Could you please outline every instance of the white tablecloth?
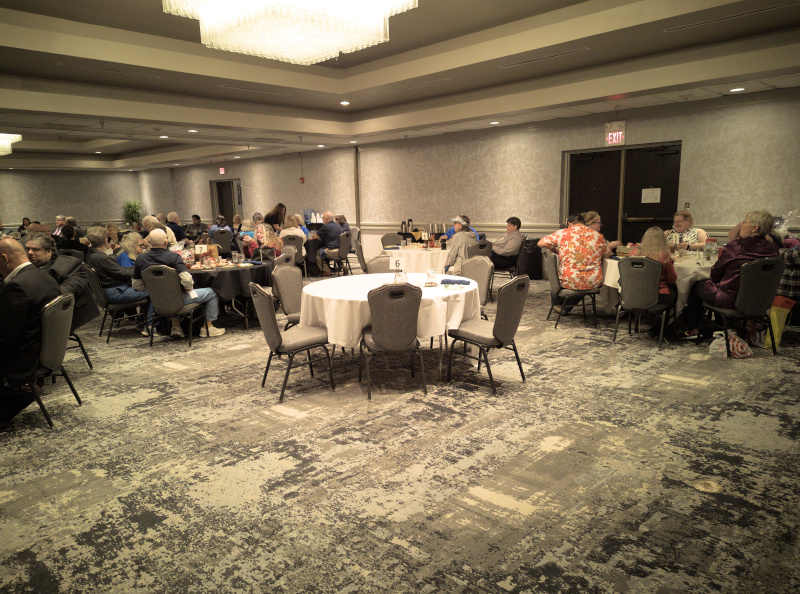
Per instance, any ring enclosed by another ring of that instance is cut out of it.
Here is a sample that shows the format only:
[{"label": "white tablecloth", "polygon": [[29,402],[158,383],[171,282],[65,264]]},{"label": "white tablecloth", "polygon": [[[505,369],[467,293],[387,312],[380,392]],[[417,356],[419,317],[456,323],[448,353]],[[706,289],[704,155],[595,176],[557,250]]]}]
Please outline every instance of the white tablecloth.
[{"label": "white tablecloth", "polygon": [[[697,281],[709,278],[711,268],[716,259],[709,261],[696,259],[692,254],[674,262],[677,278],[676,284],[678,292],[676,304],[676,312],[680,313],[685,306],[692,286]],[[614,308],[619,300],[619,261],[611,259],[606,259],[603,264],[604,274],[604,284],[600,291],[605,305],[604,309],[610,313]]]},{"label": "white tablecloth", "polygon": [[[327,327],[329,343],[345,347],[358,347],[363,328],[370,323],[370,312],[367,295],[370,290],[394,281],[394,273],[344,276],[311,283],[303,287],[300,326]],[[456,328],[464,321],[480,317],[480,302],[477,283],[470,281],[470,285],[457,285],[457,289],[446,289],[444,285],[436,287],[422,287],[427,279],[425,274],[408,274],[410,284],[421,286],[423,291],[417,327],[417,336],[422,339],[445,334],[447,330]],[[438,275],[437,281],[447,278],[463,278]]]},{"label": "white tablecloth", "polygon": [[[448,252],[447,250],[442,250],[437,243],[437,247],[433,249],[424,249],[412,247],[389,250],[383,250],[381,255],[386,255],[392,258],[402,258],[405,263],[403,270],[408,273],[424,273],[432,269],[438,273],[443,274]],[[392,261],[392,270],[396,269]]]}]

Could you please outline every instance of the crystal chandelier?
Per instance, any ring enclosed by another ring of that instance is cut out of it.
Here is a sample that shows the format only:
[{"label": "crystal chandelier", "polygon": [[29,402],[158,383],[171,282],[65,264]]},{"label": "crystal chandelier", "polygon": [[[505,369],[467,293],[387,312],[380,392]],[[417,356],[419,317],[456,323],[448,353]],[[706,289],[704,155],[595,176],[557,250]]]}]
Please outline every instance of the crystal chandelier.
[{"label": "crystal chandelier", "polygon": [[0,156],[10,154],[12,150],[11,144],[22,140],[21,135],[13,134],[6,134],[0,133]]},{"label": "crystal chandelier", "polygon": [[417,7],[418,0],[162,0],[164,12],[200,20],[201,42],[211,48],[257,56],[297,64],[309,65],[336,57],[340,53],[349,53],[389,40],[388,20],[390,16]]}]

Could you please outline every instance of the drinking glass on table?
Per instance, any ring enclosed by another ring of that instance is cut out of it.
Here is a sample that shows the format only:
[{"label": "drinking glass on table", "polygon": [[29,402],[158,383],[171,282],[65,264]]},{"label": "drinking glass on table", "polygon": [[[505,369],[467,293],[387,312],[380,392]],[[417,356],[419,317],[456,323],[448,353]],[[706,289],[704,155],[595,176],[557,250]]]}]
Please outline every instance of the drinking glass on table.
[{"label": "drinking glass on table", "polygon": [[432,269],[427,271],[427,281],[430,282],[435,282],[436,280],[436,274],[437,276],[436,270]]}]

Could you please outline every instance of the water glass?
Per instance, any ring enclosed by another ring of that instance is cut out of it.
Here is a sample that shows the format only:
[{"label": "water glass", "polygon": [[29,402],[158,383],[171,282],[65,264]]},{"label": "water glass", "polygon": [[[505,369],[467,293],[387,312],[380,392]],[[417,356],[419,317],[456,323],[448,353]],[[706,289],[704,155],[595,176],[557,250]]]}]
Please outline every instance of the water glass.
[{"label": "water glass", "polygon": [[437,276],[436,270],[432,269],[427,271],[427,281],[430,282],[435,282],[436,280],[436,274]]}]

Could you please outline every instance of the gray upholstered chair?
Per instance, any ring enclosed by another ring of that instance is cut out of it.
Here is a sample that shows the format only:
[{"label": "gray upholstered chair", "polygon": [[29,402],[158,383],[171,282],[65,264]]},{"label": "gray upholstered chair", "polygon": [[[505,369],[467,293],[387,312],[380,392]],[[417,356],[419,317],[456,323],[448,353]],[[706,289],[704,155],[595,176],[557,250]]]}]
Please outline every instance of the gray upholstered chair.
[{"label": "gray upholstered chair", "polygon": [[305,239],[297,235],[288,235],[282,238],[285,252],[288,247],[293,247],[296,251],[294,261],[295,266],[298,266],[302,264],[305,276],[307,276],[306,260],[303,254],[303,247]]},{"label": "gray upholstered chair", "polygon": [[190,322],[188,335],[189,339],[189,347],[191,347],[193,330],[195,321],[201,319],[205,320],[205,311],[203,303],[197,303],[183,304],[183,293],[178,272],[174,269],[163,265],[153,265],[142,270],[141,275],[148,292],[155,311],[153,321],[149,326],[150,344],[151,348],[153,344],[155,323],[157,319],[174,317],[189,318]]},{"label": "gray upholstered chair", "polygon": [[516,277],[499,289],[496,314],[494,323],[480,319],[474,319],[463,322],[458,328],[449,331],[449,335],[452,340],[448,363],[448,382],[451,381],[453,353],[457,342],[461,341],[478,347],[480,352],[478,358],[464,351],[463,356],[478,361],[478,371],[482,360],[485,363],[493,394],[497,394],[488,358],[488,350],[494,348],[505,348],[514,352],[523,381],[525,383],[525,377],[514,339],[524,309],[530,283],[529,277],[523,275]]},{"label": "gray upholstered chair", "polygon": [[662,347],[664,329],[670,312],[674,307],[674,299],[669,303],[660,303],[659,288],[663,267],[661,263],[645,257],[629,257],[619,262],[620,286],[620,300],[616,306],[617,312],[614,333],[612,342],[616,343],[620,314],[627,311],[629,315],[628,331],[631,335],[632,317],[636,315],[636,328],[638,333],[639,321],[642,314],[651,314],[656,315],[660,318],[659,351]]},{"label": "gray upholstered chair", "polygon": [[478,243],[473,244],[468,247],[467,252],[468,259],[473,258],[478,256],[482,256],[489,257],[492,251],[493,243],[484,239],[477,242]]},{"label": "gray upholstered chair", "polygon": [[211,242],[216,244],[219,246],[218,251],[219,256],[223,258],[230,258],[232,251],[232,245],[233,237],[231,231],[224,229],[217,229],[214,233]]},{"label": "gray upholstered chair", "polygon": [[63,365],[72,319],[74,303],[74,298],[70,293],[56,298],[43,307],[41,312],[42,336],[38,368],[33,379],[27,383],[48,424],[52,429],[53,423],[41,399],[41,389],[37,384],[37,380],[41,380],[47,377],[63,376],[79,405],[83,404]]},{"label": "gray upholstered chair", "polygon": [[[600,288],[588,290],[574,290],[563,288],[561,285],[558,270],[558,256],[548,250],[544,250],[545,260],[545,266],[551,289],[551,296],[560,297],[564,299],[558,308],[558,315],[555,326],[557,328],[560,319],[566,308],[574,306],[580,303],[583,308],[583,316],[586,320],[586,309],[585,300],[588,296],[591,299],[594,316],[594,325],[597,327],[596,297],[600,292]],[[551,306],[546,319],[549,321],[551,313],[556,307],[556,305],[551,297]]]},{"label": "gray upholstered chair", "polygon": [[369,291],[368,296],[372,324],[363,330],[360,344],[359,383],[362,377],[362,360],[366,367],[368,400],[371,400],[371,381],[369,360],[373,354],[388,354],[411,353],[411,374],[414,378],[414,353],[418,355],[421,369],[423,392],[427,394],[424,365],[419,343],[416,337],[417,324],[422,294],[422,290],[418,287],[408,284],[388,284]]},{"label": "gray upholstered chair", "polygon": [[349,268],[348,256],[350,251],[352,235],[350,231],[345,231],[340,234],[339,241],[339,248],[336,253],[326,254],[326,259],[334,263],[334,270],[340,274],[343,270],[346,275]]},{"label": "gray upholstered chair", "polygon": [[[121,321],[135,318],[146,315],[146,309],[149,305],[150,301],[146,298],[127,303],[117,304],[109,303],[102,289],[98,274],[95,269],[88,265],[86,265],[88,281],[97,305],[104,310],[104,314],[99,334],[101,338],[108,315],[112,316],[107,338],[107,344],[110,340],[110,337],[115,321],[119,327]],[[137,313],[133,314],[125,313],[137,308],[142,306],[143,310],[142,314]]]},{"label": "gray upholstered chair", "polygon": [[403,238],[401,234],[395,233],[387,233],[381,237],[381,244],[384,249],[391,246],[398,246],[402,244]]},{"label": "gray upholstered chair", "polygon": [[353,244],[359,265],[363,274],[367,274],[367,264],[363,252],[363,248],[359,240],[354,240]]},{"label": "gray upholstered chair", "polygon": [[388,256],[377,256],[366,263],[366,272],[370,274],[393,272],[390,266],[391,262],[391,258]]},{"label": "gray upholstered chair", "polygon": [[294,266],[278,266],[272,275],[273,290],[272,292],[279,300],[281,311],[287,316],[288,320],[284,328],[286,330],[293,326],[299,324],[303,284],[302,279],[302,273],[298,267]]},{"label": "gray upholstered chair", "polygon": [[[272,359],[274,355],[288,355],[287,367],[279,399],[282,403],[290,370],[303,365],[308,365],[312,378],[314,373],[311,355],[311,348],[321,348],[325,351],[329,372],[331,390],[335,389],[332,368],[332,362],[330,354],[327,348],[327,332],[324,328],[313,327],[295,326],[284,332],[280,331],[275,314],[272,297],[264,288],[254,283],[249,284],[255,309],[267,343],[270,349],[270,353],[262,380],[262,388],[264,387]],[[307,360],[301,363],[294,364],[295,355],[303,351],[307,352]]]},{"label": "gray upholstered chair", "polygon": [[462,263],[461,276],[475,281],[478,285],[481,309],[481,315],[484,319],[489,320],[485,313],[485,306],[489,298],[490,284],[494,270],[494,265],[488,257],[484,256],[476,256],[466,260]]},{"label": "gray upholstered chair", "polygon": [[283,266],[293,266],[295,259],[295,253],[286,252],[288,253],[283,253],[272,261],[272,270],[273,274],[278,267]]},{"label": "gray upholstered chair", "polygon": [[[728,319],[741,321],[754,320],[767,325],[771,338],[773,355],[777,355],[774,332],[769,313],[770,309],[784,271],[785,265],[782,261],[770,258],[753,261],[742,265],[740,272],[740,283],[733,310],[709,304],[703,303],[705,310],[719,315],[722,319],[722,326],[725,337],[727,358],[731,358],[728,330]],[[698,332],[698,344],[702,339],[702,327],[704,323],[712,323],[702,318]]]}]

